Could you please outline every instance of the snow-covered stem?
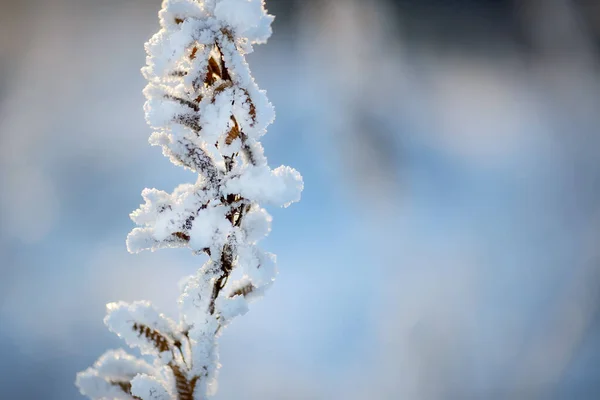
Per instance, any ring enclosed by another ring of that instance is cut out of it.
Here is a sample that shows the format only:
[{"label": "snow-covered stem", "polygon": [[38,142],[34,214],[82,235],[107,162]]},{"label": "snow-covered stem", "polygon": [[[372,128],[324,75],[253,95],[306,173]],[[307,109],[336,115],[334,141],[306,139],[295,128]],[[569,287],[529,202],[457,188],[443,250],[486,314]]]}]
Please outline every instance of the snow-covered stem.
[{"label": "snow-covered stem", "polygon": [[262,0],[164,0],[159,16],[161,28],[146,44],[147,64],[141,71],[149,83],[144,91],[146,119],[155,132],[150,137],[150,144],[161,146],[165,155],[174,163],[196,172],[199,176],[195,183],[179,185],[172,193],[146,188],[142,193],[145,203],[130,216],[138,226],[127,237],[127,248],[132,253],[169,247],[188,247],[196,254],[207,254],[208,260],[196,273],[185,281],[179,301],[180,315],[178,323],[156,311],[148,302],[110,303],[105,321],[108,328],[154,361],[149,363],[126,354],[122,350],[106,352],[92,368],[78,374],[77,383],[82,393],[93,399],[164,399],[197,400],[205,399],[216,390],[216,377],[219,366],[216,340],[226,325],[235,317],[247,313],[249,302],[261,296],[272,283],[276,275],[275,256],[260,249],[256,243],[270,232],[271,217],[261,205],[287,206],[300,199],[303,183],[299,173],[290,167],[269,168],[259,140],[274,117],[274,111],[264,92],[258,89],[244,57],[253,50],[253,45],[266,42],[271,33],[272,16],[267,14]]}]

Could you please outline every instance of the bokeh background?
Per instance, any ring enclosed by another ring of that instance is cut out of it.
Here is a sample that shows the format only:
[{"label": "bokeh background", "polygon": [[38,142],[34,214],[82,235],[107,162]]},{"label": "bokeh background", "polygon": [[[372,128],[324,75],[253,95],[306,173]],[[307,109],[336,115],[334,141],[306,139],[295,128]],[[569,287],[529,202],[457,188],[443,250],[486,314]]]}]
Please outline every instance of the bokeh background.
[{"label": "bokeh background", "polygon": [[[278,118],[263,141],[271,166],[290,165],[304,173],[305,187],[302,201],[285,210],[272,209],[274,228],[264,247],[278,255],[280,276],[268,295],[226,330],[221,340],[220,389],[215,399],[390,400],[599,399],[600,387],[600,0],[267,0],[268,10],[277,16],[272,39],[248,58],[257,80],[275,105]],[[127,215],[141,203],[140,191],[147,186],[166,190],[195,179],[146,143],[150,132],[142,112],[144,81],[139,71],[145,60],[143,44],[158,28],[159,0],[0,0],[0,399],[82,399],[74,385],[75,373],[90,366],[104,350],[124,345],[101,323],[107,301],[148,299],[175,317],[179,279],[194,272],[205,260],[175,249],[130,256],[124,239],[133,225]]]}]

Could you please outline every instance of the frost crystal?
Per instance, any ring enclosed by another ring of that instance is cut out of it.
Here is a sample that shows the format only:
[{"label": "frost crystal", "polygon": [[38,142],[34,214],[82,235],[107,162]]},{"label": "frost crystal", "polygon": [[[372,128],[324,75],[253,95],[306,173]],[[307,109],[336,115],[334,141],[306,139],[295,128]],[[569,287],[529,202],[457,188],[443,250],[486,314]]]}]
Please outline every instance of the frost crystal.
[{"label": "frost crystal", "polygon": [[[155,131],[150,138],[150,144],[162,147],[163,153],[174,163],[197,173],[197,182],[178,186],[172,193],[147,188],[141,193],[145,203],[130,216],[138,226],[127,237],[127,248],[132,253],[169,247],[187,247],[196,253],[208,255],[208,260],[196,273],[185,281],[179,301],[180,316],[177,323],[157,311],[147,302],[109,303],[105,324],[114,332],[154,361],[152,365],[128,355],[121,350],[108,352],[92,367],[78,374],[76,382],[82,394],[94,399],[178,399],[183,400],[204,399],[215,391],[218,365],[217,337],[232,319],[247,312],[249,302],[261,296],[274,280],[276,273],[275,256],[260,249],[256,243],[271,231],[271,217],[260,204],[285,206],[299,200],[303,185],[302,177],[296,170],[284,166],[271,170],[258,140],[274,118],[274,111],[264,92],[257,87],[244,56],[253,50],[252,45],[266,42],[270,35],[273,16],[267,14],[263,0],[165,0],[159,13],[161,29],[146,43],[147,65],[141,70],[148,83],[144,91],[147,100],[144,108],[147,122]],[[240,280],[229,279],[233,270],[240,271]]]}]

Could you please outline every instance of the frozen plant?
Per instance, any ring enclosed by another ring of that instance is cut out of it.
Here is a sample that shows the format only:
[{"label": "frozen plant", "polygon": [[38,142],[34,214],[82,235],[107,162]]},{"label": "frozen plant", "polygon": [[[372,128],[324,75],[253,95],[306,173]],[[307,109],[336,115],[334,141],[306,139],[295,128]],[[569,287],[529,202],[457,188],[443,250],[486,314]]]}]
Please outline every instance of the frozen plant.
[{"label": "frozen plant", "polygon": [[267,14],[262,0],[164,0],[159,16],[161,29],[146,43],[147,65],[141,70],[148,83],[144,91],[147,101],[145,105],[146,119],[155,130],[150,139],[151,145],[159,145],[172,162],[196,172],[198,176],[196,183],[179,185],[171,194],[155,189],[145,189],[142,193],[145,203],[130,216],[138,226],[127,237],[127,248],[131,253],[168,247],[188,247],[196,254],[206,253],[208,261],[183,284],[179,304],[180,315],[178,323],[158,312],[148,302],[110,303],[105,324],[132,347],[137,347],[145,357],[139,360],[121,350],[107,352],[90,368],[78,374],[76,383],[83,394],[93,399],[158,399],[201,400],[214,393],[219,365],[216,341],[223,328],[235,317],[247,313],[249,302],[261,296],[272,283],[276,273],[275,256],[260,249],[256,243],[270,232],[271,217],[261,205],[287,206],[300,199],[303,183],[301,175],[294,169],[282,166],[271,171],[258,141],[274,118],[274,111],[264,92],[257,88],[244,57],[253,50],[252,45],[265,42],[270,35],[273,16]]}]

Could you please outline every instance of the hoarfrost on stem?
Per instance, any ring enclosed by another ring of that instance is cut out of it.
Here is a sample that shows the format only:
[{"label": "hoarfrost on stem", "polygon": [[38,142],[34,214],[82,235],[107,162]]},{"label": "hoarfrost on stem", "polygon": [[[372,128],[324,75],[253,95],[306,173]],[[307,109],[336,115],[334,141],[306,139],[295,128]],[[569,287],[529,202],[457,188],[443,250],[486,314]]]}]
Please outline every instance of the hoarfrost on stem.
[{"label": "hoarfrost on stem", "polygon": [[[273,282],[276,274],[275,256],[259,248],[257,243],[271,231],[271,217],[260,204],[286,206],[299,200],[303,185],[302,177],[296,170],[283,166],[270,170],[259,140],[274,117],[274,111],[264,92],[257,87],[244,56],[253,51],[253,45],[266,42],[271,33],[272,16],[266,13],[263,0],[165,0],[159,13],[161,29],[145,45],[147,57],[142,73],[149,83],[143,91],[147,99],[144,108],[148,124],[155,129],[150,138],[150,144],[162,147],[163,153],[174,163],[198,173],[197,182],[179,185],[172,193],[146,188],[142,193],[144,204],[130,216],[138,226],[127,237],[127,248],[132,253],[169,247],[189,247],[195,254],[208,254],[208,260],[196,273],[185,281],[179,301],[180,316],[177,322],[160,313],[147,302],[109,303],[105,324],[132,347],[151,359],[151,363],[133,357],[120,350],[107,352],[93,366],[78,374],[76,383],[83,394],[93,399],[160,399],[201,400],[215,392],[218,367],[217,339],[223,328],[234,318],[247,312],[249,302],[261,296]],[[239,270],[240,279],[234,280],[231,273]]]}]

